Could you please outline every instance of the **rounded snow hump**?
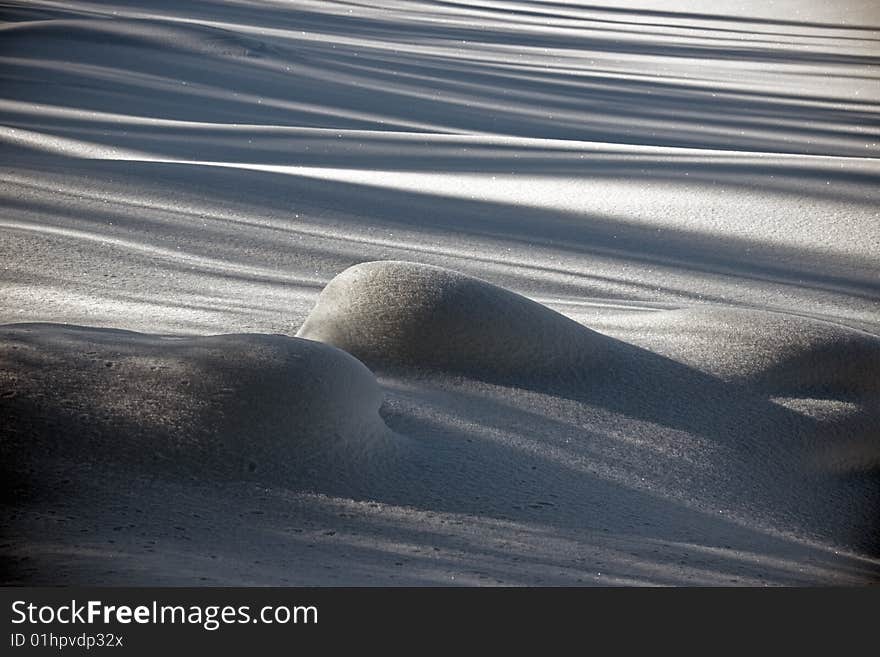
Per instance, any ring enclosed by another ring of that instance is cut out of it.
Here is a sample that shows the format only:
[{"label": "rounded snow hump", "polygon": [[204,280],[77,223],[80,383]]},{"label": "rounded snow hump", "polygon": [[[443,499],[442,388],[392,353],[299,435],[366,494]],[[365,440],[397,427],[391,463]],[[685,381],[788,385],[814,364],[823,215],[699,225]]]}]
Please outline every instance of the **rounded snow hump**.
[{"label": "rounded snow hump", "polygon": [[155,336],[128,331],[47,324],[6,325],[0,329],[0,414],[4,419],[0,432],[6,457],[15,461],[27,453],[95,462],[125,464],[139,471],[159,471],[171,474],[269,478],[293,484],[344,477],[367,466],[388,442],[387,430],[378,412],[384,397],[372,373],[354,357],[329,345],[277,335],[240,334],[197,337]]},{"label": "rounded snow hump", "polygon": [[328,283],[296,336],[331,344],[352,354],[372,368],[424,368],[490,378],[519,378],[524,375],[541,378],[562,378],[600,366],[602,351],[608,347],[609,339],[536,302],[482,280],[439,267],[398,261],[380,261],[359,264],[346,269]]}]

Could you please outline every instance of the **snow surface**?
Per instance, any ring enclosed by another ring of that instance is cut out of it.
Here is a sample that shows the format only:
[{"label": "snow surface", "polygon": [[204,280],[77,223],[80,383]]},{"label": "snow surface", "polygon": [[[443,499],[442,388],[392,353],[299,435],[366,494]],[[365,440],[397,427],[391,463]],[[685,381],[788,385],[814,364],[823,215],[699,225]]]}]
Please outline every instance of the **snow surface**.
[{"label": "snow surface", "polygon": [[374,2],[109,0],[105,2],[6,2],[0,32],[0,441],[3,459],[3,582],[61,584],[863,584],[880,578],[880,121],[880,14],[874,1],[567,2],[382,0]]}]

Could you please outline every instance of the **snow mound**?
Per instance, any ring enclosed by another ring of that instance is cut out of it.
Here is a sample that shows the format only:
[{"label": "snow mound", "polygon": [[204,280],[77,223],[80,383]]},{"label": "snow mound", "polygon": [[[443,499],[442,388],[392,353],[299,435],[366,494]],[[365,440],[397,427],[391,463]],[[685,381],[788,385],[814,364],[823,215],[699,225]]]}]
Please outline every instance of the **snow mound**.
[{"label": "snow mound", "polygon": [[380,261],[359,264],[339,273],[325,288],[297,335],[333,345],[352,354],[373,368],[433,369],[491,379],[531,377],[560,379],[591,372],[591,368],[602,366],[603,351],[608,347],[609,339],[588,329],[543,305],[479,279],[439,267],[396,261]]},{"label": "snow mound", "polygon": [[780,468],[814,472],[822,459],[836,472],[873,471],[880,462],[873,424],[864,420],[875,413],[880,367],[880,340],[866,333],[819,321],[771,313],[710,307],[639,314],[628,326],[638,335],[652,337],[629,343],[625,321],[612,336],[596,332],[540,304],[476,278],[433,266],[390,261],[359,264],[342,272],[327,285],[297,336],[331,344],[354,355],[378,372],[419,374],[428,371],[459,375],[550,394],[649,422],[704,436],[739,453],[752,454],[773,474]]},{"label": "snow mound", "polygon": [[880,337],[853,328],[805,317],[756,310],[714,307],[696,307],[645,314],[626,319],[616,333],[625,340],[629,333],[649,336],[638,340],[641,345],[700,370],[729,383],[747,385],[753,390],[779,395],[808,395],[826,398],[876,400],[880,391]]},{"label": "snow mound", "polygon": [[269,477],[291,483],[346,476],[347,467],[356,472],[390,440],[378,412],[383,396],[372,373],[355,358],[330,346],[285,336],[248,334],[181,338],[66,325],[22,324],[0,327],[0,412],[4,419],[0,437],[6,463],[27,461],[26,455],[65,458],[76,462],[117,463],[176,474],[233,477]]},{"label": "snow mound", "polygon": [[541,304],[487,282],[457,272],[433,266],[395,261],[361,263],[340,273],[326,286],[297,336],[330,344],[350,353],[375,369],[434,369],[495,381],[535,382],[539,380],[572,381],[579,390],[597,392],[597,386],[623,394],[634,394],[666,397],[692,380],[697,391],[725,385],[748,386],[755,394],[810,395],[842,399],[875,397],[880,390],[880,338],[858,330],[802,317],[760,311],[713,307],[701,307],[638,314],[611,331],[614,337],[593,330]]}]

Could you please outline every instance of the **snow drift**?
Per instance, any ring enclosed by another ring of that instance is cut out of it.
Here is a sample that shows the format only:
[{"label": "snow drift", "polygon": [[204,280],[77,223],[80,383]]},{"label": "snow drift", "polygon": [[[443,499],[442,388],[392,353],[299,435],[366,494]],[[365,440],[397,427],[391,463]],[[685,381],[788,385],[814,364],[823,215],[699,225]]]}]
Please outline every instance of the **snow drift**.
[{"label": "snow drift", "polygon": [[125,331],[42,324],[25,324],[0,327],[0,411],[4,419],[0,437],[7,467],[20,470],[22,462],[43,458],[65,458],[70,461],[124,465],[146,471],[203,477],[255,477],[297,485],[332,476],[353,478],[387,442],[386,430],[377,412],[383,396],[371,372],[353,357],[332,347],[309,341],[273,335],[230,335],[185,338],[148,335]]},{"label": "snow drift", "polygon": [[524,377],[569,379],[589,368],[601,370],[606,363],[609,340],[545,306],[487,282],[448,269],[406,262],[386,262],[361,263],[342,272],[327,284],[297,336],[331,344],[352,354],[369,365],[376,367],[436,369],[473,375],[478,378],[493,377],[520,379]]},{"label": "snow drift", "polygon": [[[479,381],[521,388],[563,399],[617,414],[623,422],[635,420],[711,438],[727,452],[724,477],[706,485],[727,487],[754,507],[785,516],[811,531],[874,548],[880,526],[863,513],[857,499],[876,499],[880,454],[876,426],[880,339],[861,331],[791,315],[713,307],[648,313],[640,319],[639,334],[661,337],[642,346],[592,330],[543,305],[482,280],[443,268],[404,262],[368,262],[345,270],[329,282],[297,335],[323,341],[350,352],[378,371],[397,377],[463,375]],[[695,328],[704,340],[693,339]],[[646,431],[644,440],[657,439]]]},{"label": "snow drift", "polygon": [[506,0],[222,2],[9,0],[0,25],[0,255],[0,326],[0,394],[0,559],[10,566],[3,583],[222,585],[559,584],[863,584],[880,578],[880,358],[880,221],[880,104],[877,3],[861,0],[821,3],[720,2],[699,10],[681,0],[589,4]]}]

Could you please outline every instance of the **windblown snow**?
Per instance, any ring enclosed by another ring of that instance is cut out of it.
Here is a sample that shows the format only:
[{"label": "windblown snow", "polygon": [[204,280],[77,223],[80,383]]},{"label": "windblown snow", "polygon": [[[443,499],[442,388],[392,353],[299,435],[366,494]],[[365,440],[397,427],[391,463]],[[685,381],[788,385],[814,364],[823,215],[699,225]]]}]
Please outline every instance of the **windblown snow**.
[{"label": "windblown snow", "polygon": [[880,577],[880,129],[880,13],[873,2],[662,2],[378,1],[213,1],[7,2],[0,27],[0,429],[3,583],[301,585],[867,584]]}]

